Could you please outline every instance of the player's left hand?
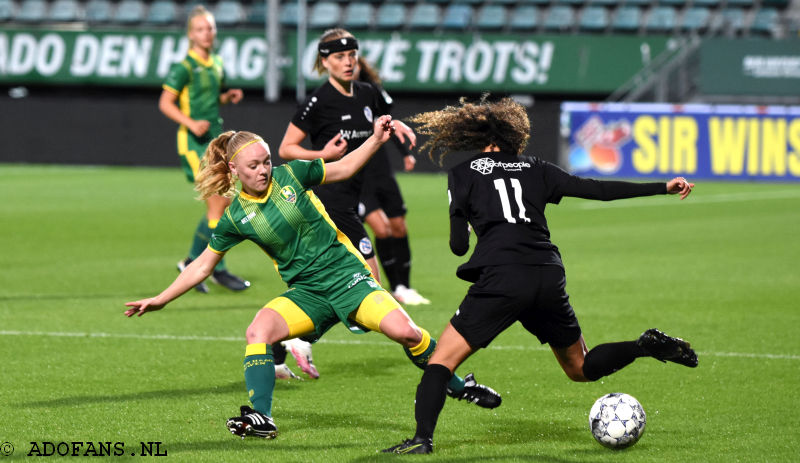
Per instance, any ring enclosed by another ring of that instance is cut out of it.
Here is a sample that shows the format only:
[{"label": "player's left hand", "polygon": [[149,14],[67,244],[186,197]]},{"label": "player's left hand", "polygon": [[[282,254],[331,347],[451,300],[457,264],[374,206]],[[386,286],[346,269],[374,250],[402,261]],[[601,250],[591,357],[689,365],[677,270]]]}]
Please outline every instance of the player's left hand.
[{"label": "player's left hand", "polygon": [[243,91],[240,89],[230,89],[224,93],[223,98],[227,101],[225,102],[230,102],[234,104],[238,104],[243,98]]},{"label": "player's left hand", "polygon": [[695,185],[694,183],[690,183],[683,177],[677,177],[667,182],[666,190],[668,194],[680,194],[680,199],[683,200],[690,194],[692,190]]},{"label": "player's left hand", "polygon": [[396,130],[395,134],[401,142],[401,143],[405,143],[407,137],[410,145],[408,149],[414,149],[416,145],[416,136],[411,128],[401,121],[395,121],[395,126]]}]

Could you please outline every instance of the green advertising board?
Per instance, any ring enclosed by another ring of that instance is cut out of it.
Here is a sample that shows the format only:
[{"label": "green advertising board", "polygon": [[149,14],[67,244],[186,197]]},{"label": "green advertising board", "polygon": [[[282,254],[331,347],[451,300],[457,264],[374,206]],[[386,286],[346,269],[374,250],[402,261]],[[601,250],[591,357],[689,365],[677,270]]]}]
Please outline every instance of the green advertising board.
[{"label": "green advertising board", "polygon": [[702,42],[700,52],[700,70],[699,89],[701,93],[709,95],[753,95],[776,96],[800,96],[800,40],[792,39],[781,41],[762,39],[709,39]]},{"label": "green advertising board", "polygon": [[[387,88],[426,92],[491,91],[530,93],[605,93],[613,91],[641,68],[644,62],[667,48],[667,37],[650,37],[557,35],[455,34],[370,32],[358,35],[362,53],[379,71]],[[182,31],[99,30],[77,31],[46,30],[30,28],[0,30],[0,84],[86,84],[136,86],[159,86],[172,63],[182,59],[189,43]],[[250,88],[264,87],[268,48],[263,31],[223,31],[219,37],[217,51],[223,58],[229,85]],[[296,67],[297,36],[293,30],[283,33],[282,88],[294,88],[297,76]],[[317,32],[311,32],[301,64],[309,84],[313,86],[318,77],[312,74]]]}]

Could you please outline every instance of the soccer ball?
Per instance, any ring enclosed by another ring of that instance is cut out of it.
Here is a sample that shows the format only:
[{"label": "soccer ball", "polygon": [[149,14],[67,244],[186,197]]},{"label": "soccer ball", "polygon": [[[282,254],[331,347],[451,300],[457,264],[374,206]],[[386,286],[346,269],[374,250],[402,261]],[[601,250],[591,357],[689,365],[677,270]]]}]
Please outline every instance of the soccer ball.
[{"label": "soccer ball", "polygon": [[611,393],[601,397],[594,402],[589,414],[589,426],[593,436],[600,444],[608,448],[619,449],[629,447],[636,443],[644,432],[646,423],[646,415],[640,403],[633,397],[624,393]]}]

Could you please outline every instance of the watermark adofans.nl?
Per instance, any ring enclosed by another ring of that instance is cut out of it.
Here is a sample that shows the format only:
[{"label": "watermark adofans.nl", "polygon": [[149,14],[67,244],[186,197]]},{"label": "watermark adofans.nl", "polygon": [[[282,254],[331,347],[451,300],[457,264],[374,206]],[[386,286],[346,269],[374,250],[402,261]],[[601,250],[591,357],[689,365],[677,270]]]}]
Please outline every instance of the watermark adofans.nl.
[{"label": "watermark adofans.nl", "polygon": [[[33,441],[25,443],[25,456],[40,456],[44,457],[53,456],[109,456],[113,457],[128,456],[168,456],[167,450],[160,441],[142,441],[130,445],[123,442],[99,441],[95,442],[85,441],[56,442],[46,441]],[[16,449],[14,444],[10,442],[1,442],[0,447],[0,457],[10,456],[22,449]]]}]

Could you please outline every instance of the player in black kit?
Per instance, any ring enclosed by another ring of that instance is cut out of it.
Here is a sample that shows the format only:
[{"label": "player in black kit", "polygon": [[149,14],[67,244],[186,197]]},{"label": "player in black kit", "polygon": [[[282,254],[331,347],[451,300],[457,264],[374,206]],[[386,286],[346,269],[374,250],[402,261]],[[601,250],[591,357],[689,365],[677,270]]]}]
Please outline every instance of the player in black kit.
[{"label": "player in black kit", "polygon": [[[405,218],[407,209],[385,148],[381,147],[364,167],[364,184],[362,188],[358,210],[359,217],[372,229],[378,258],[388,279],[388,284],[395,299],[405,305],[430,304],[429,300],[422,296],[410,285],[411,257],[407,225]],[[359,81],[371,84],[379,91],[379,114],[391,114],[393,99],[381,86],[379,75],[363,57],[359,55],[356,77]],[[392,137],[390,141],[403,158],[404,171],[414,170],[416,159],[410,151],[416,145],[416,137],[409,128],[409,148],[396,137]],[[403,123],[396,119],[395,124],[399,126]]]},{"label": "player in black kit", "polygon": [[[330,77],[299,106],[288,127],[279,148],[279,154],[282,159],[311,159],[322,158],[327,161],[332,161],[340,158],[359,146],[371,135],[373,117],[379,117],[379,94],[373,86],[354,80],[358,54],[358,41],[345,29],[332,29],[323,33],[318,44],[318,53],[315,68],[321,75],[327,71]],[[367,261],[375,278],[379,280],[380,274],[372,244],[357,214],[357,208],[364,179],[363,170],[346,181],[313,187],[314,192],[322,202],[338,229],[346,235]],[[411,130],[404,124],[398,124],[394,132],[403,142]],[[311,149],[303,148],[301,144],[306,137],[310,137]]]},{"label": "player in black kit", "polygon": [[601,200],[610,200],[660,194],[680,194],[681,200],[690,194],[693,185],[680,176],[665,183],[638,183],[586,179],[571,175],[551,163],[521,154],[529,138],[530,125],[525,109],[509,98],[490,103],[485,96],[479,103],[469,103],[462,99],[461,105],[416,115],[410,121],[420,124],[419,133],[432,136],[423,146],[438,163],[451,151],[478,152],[454,167],[448,174],[448,193],[450,197],[450,248],[457,255],[464,255],[469,249],[469,225],[476,233],[478,240],[471,258],[457,269],[457,276],[472,283],[465,298],[441,336],[417,389],[415,406],[416,432],[414,437],[383,451],[397,453],[429,453],[433,451],[432,436],[445,399],[446,382],[461,363],[479,348],[486,347],[498,335],[516,321],[543,343],[549,344],[563,370],[572,381],[593,381],[617,371],[641,357],[650,357],[691,367],[697,367],[697,356],[686,341],[668,336],[657,329],[646,330],[637,340],[598,345],[589,351],[565,289],[565,274],[558,248],[552,243],[544,214],[546,203],[558,204],[564,196]]}]

